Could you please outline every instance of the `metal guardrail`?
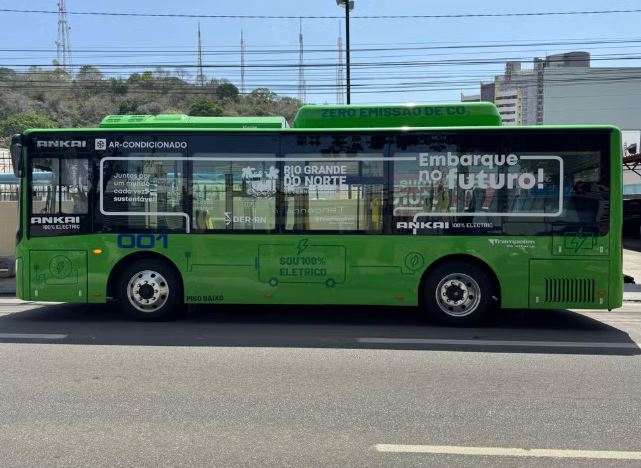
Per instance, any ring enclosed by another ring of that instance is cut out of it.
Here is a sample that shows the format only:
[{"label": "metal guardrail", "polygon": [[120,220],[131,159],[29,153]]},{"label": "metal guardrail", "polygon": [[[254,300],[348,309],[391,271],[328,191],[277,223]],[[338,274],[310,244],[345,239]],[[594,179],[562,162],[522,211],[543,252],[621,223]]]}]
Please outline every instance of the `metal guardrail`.
[{"label": "metal guardrail", "polygon": [[10,154],[8,150],[4,149],[0,149],[0,173],[12,173],[13,169]]},{"label": "metal guardrail", "polygon": [[5,201],[19,201],[19,188],[15,185],[0,185],[0,202]]},{"label": "metal guardrail", "polygon": [[[14,184],[0,184],[0,201],[17,201],[19,198],[18,191],[18,187]],[[11,159],[9,151],[5,149],[0,149],[0,173],[7,173],[12,174],[13,172]]]}]

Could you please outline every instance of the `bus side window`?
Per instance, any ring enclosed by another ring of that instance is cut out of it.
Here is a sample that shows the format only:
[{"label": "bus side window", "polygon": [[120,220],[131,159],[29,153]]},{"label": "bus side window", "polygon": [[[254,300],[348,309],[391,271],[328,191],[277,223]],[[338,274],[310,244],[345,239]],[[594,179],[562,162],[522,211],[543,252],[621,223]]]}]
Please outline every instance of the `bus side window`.
[{"label": "bus side window", "polygon": [[88,164],[88,159],[61,159],[60,163],[61,175],[61,191],[63,195],[61,206],[61,212],[65,214],[88,214],[88,208],[89,183]]},{"label": "bus side window", "polygon": [[32,161],[32,170],[31,174],[32,182],[32,214],[54,214],[59,212],[59,201],[60,197],[59,188],[59,158],[34,158]]}]

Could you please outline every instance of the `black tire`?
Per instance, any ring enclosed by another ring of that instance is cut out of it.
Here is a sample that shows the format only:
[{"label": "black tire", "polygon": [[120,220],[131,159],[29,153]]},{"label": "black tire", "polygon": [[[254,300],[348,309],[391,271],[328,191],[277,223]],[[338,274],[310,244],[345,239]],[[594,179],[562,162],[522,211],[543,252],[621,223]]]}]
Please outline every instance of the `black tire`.
[{"label": "black tire", "polygon": [[473,264],[462,261],[452,261],[441,264],[429,273],[423,284],[422,297],[422,305],[430,317],[443,324],[458,326],[470,326],[479,324],[486,320],[495,303],[492,297],[495,293],[487,273],[482,269]]},{"label": "black tire", "polygon": [[118,275],[115,285],[116,290],[114,295],[123,311],[137,320],[146,321],[156,321],[165,320],[175,317],[182,307],[183,301],[183,295],[182,284],[178,275],[166,262],[155,259],[142,259],[127,264]]}]

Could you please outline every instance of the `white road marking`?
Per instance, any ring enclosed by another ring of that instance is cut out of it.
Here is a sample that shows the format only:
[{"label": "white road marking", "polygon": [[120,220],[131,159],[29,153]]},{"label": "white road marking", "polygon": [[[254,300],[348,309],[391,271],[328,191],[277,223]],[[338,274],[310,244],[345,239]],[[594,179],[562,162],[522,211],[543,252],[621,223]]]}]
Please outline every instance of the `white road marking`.
[{"label": "white road marking", "polygon": [[15,333],[0,333],[0,339],[33,339],[56,340],[65,339],[69,335],[63,334],[37,334]]},{"label": "white road marking", "polygon": [[28,301],[17,299],[14,297],[10,297],[4,298],[0,297],[0,305],[5,306],[11,306],[36,305],[40,305],[44,306],[49,305],[63,304],[63,302],[54,302],[32,301]]},{"label": "white road marking", "polygon": [[442,339],[404,338],[357,338],[357,342],[371,344],[416,344],[439,345],[477,346],[530,347],[572,348],[606,348],[629,349],[637,349],[641,348],[641,344],[634,342],[621,343],[613,342],[582,342],[560,341],[546,341],[506,340]]},{"label": "white road marking", "polygon": [[574,450],[546,449],[507,448],[497,447],[475,447],[453,446],[412,445],[392,444],[376,444],[375,447],[378,452],[393,453],[415,453],[436,454],[459,455],[494,456],[529,457],[602,459],[633,460],[641,460],[641,452],[629,451]]}]

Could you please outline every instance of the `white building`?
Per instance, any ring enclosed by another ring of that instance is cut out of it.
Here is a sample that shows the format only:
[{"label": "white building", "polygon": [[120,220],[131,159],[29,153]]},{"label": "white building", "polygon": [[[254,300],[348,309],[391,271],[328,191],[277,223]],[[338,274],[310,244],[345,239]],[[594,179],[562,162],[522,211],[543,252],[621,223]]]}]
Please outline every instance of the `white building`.
[{"label": "white building", "polygon": [[545,71],[544,88],[544,106],[543,123],[548,124],[608,124],[615,125],[625,130],[641,129],[641,68],[550,68]]}]

